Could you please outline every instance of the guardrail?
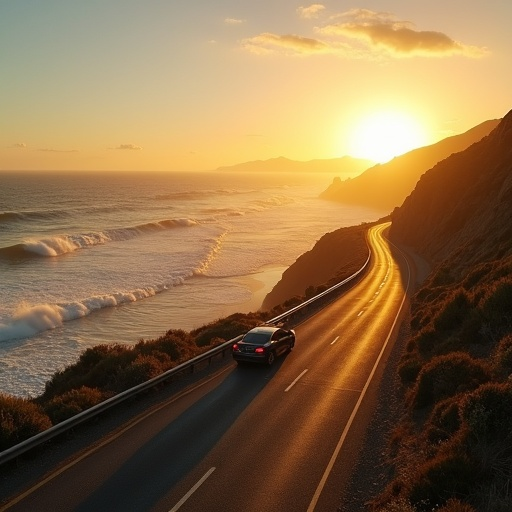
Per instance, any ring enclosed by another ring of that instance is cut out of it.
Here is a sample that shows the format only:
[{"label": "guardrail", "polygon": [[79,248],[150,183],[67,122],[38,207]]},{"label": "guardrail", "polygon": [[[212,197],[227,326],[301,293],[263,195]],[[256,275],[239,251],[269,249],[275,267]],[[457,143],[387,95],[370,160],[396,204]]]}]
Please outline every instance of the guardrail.
[{"label": "guardrail", "polygon": [[[240,335],[169,370],[147,381],[120,393],[68,419],[63,421],[36,435],[20,443],[0,452],[0,465],[5,463],[17,457],[92,418],[134,396],[159,384],[168,380],[174,376],[185,371],[193,371],[195,366],[205,361],[211,362],[214,356],[225,353],[237,341],[244,335]],[[339,283],[293,308],[267,321],[266,324],[276,324],[294,317],[297,313],[302,312],[310,306],[340,290],[344,286],[362,275],[369,263],[371,256],[370,250],[367,259],[363,266],[355,273]]]}]

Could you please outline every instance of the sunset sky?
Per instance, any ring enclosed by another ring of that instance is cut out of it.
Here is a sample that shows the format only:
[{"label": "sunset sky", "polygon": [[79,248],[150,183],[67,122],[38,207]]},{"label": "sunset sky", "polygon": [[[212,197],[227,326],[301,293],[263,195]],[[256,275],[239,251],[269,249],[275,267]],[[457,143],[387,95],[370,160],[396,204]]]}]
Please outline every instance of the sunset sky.
[{"label": "sunset sky", "polygon": [[210,170],[221,166],[282,156],[296,160],[358,156],[382,161],[400,153],[467,130],[485,120],[503,117],[512,107],[512,4],[511,0],[465,1],[333,1],[310,3],[292,0],[83,0],[0,0],[0,170],[48,169],[119,170]]}]

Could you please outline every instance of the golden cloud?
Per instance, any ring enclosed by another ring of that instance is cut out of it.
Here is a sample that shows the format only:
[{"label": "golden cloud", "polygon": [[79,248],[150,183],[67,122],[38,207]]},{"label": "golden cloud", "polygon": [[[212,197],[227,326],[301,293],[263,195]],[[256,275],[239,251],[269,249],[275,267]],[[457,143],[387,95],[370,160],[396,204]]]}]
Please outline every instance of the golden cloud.
[{"label": "golden cloud", "polygon": [[326,52],[330,51],[329,45],[321,41],[315,39],[303,37],[295,35],[278,35],[270,33],[262,33],[260,35],[244,40],[242,44],[248,50],[254,53],[269,53],[278,49],[300,54],[305,54]]},{"label": "golden cloud", "polygon": [[114,149],[121,150],[142,150],[143,148],[139,146],[132,144],[122,144],[117,147]]},{"label": "golden cloud", "polygon": [[297,11],[300,17],[303,18],[307,19],[318,18],[319,14],[324,10],[325,10],[325,6],[321,4],[313,4],[307,7],[302,7],[302,6],[297,9]]},{"label": "golden cloud", "polygon": [[[242,46],[248,51],[258,54],[264,54],[280,52],[290,55],[308,55],[320,53],[330,53],[352,58],[370,57],[386,55],[396,57],[428,56],[437,57],[460,55],[471,57],[481,57],[488,53],[487,49],[467,45],[454,40],[442,32],[417,30],[412,22],[400,20],[390,12],[378,12],[367,9],[353,9],[330,17],[330,23],[314,29],[320,38],[311,38],[298,35],[282,35],[266,32],[242,41]],[[321,4],[313,4],[308,7],[300,7],[297,12],[304,18],[315,18],[325,7]]]},{"label": "golden cloud", "polygon": [[230,18],[226,18],[224,21],[225,24],[230,25],[239,25],[245,23],[245,20],[241,19]]},{"label": "golden cloud", "polygon": [[463,44],[452,39],[444,33],[433,31],[421,31],[415,30],[414,25],[410,22],[398,20],[395,16],[389,13],[376,12],[365,9],[358,9],[349,11],[339,16],[351,18],[351,21],[331,24],[318,30],[325,35],[343,36],[364,42],[372,49],[383,49],[396,56],[411,56],[415,55],[432,56],[445,56],[457,54],[472,57],[479,57],[488,52],[484,49]]}]

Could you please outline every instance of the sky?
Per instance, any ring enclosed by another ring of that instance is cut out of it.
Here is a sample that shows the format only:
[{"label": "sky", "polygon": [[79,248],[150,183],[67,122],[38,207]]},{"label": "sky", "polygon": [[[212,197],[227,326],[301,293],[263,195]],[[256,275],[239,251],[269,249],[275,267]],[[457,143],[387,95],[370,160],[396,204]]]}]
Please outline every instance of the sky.
[{"label": "sky", "polygon": [[512,30],[512,2],[508,0],[431,0],[424,2],[371,0],[361,3],[355,0],[312,3],[296,0],[0,0],[0,170],[209,170],[244,162],[282,157],[302,161],[350,156],[384,161],[409,150],[463,132],[484,121],[503,117],[512,107]]}]

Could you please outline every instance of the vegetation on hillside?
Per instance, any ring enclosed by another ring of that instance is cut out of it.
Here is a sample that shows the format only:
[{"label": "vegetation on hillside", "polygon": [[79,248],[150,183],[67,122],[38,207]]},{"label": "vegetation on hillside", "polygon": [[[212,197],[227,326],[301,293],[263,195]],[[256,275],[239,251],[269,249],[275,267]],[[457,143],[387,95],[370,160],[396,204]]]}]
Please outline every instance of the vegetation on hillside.
[{"label": "vegetation on hillside", "polygon": [[390,455],[395,475],[385,491],[373,504],[372,510],[386,511],[501,512],[509,511],[512,503],[512,354],[512,256],[508,258],[474,266],[468,273],[453,275],[448,265],[442,265],[416,294],[412,310],[412,334],[400,364],[399,373],[406,392],[407,414],[395,429],[390,448]]}]

